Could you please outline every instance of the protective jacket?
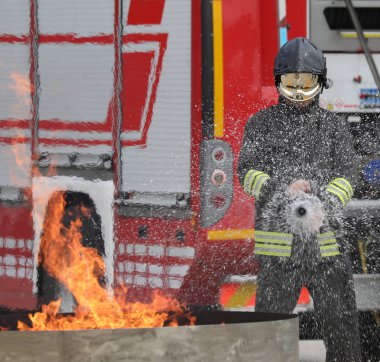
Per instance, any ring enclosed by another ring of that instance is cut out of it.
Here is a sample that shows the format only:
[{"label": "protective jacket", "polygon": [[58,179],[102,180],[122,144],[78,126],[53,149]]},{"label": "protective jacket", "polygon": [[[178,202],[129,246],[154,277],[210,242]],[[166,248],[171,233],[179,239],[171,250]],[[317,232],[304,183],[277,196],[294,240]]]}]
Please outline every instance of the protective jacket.
[{"label": "protective jacket", "polygon": [[256,208],[255,243],[255,254],[260,262],[260,268],[256,298],[256,311],[261,312],[293,313],[302,285],[307,287],[314,301],[315,314],[320,325],[326,348],[326,361],[360,361],[360,342],[352,272],[347,256],[341,245],[347,246],[340,234],[338,223],[330,222],[332,212],[327,217],[327,225],[323,225],[311,234],[304,235],[290,232],[283,220],[288,214],[286,206],[283,210],[277,206],[292,201],[284,190],[296,179],[308,180],[311,184],[314,197],[325,209],[342,210],[352,196],[355,182],[356,159],[350,134],[343,119],[337,115],[320,108],[317,100],[304,109],[289,104],[281,98],[279,104],[257,113],[247,122],[238,164],[238,177],[246,192],[255,197]]},{"label": "protective jacket", "polygon": [[[318,99],[305,108],[296,107],[280,97],[279,104],[258,112],[246,124],[237,171],[240,182],[248,194],[254,196],[256,204],[256,239],[255,254],[290,257],[292,234],[275,234],[284,230],[266,230],[273,233],[262,233],[262,208],[272,198],[275,191],[290,184],[297,179],[309,180],[315,185],[313,193],[324,201],[328,198],[334,199],[344,208],[352,196],[355,183],[355,172],[357,161],[353,147],[352,137],[343,118],[333,113],[319,107]],[[340,254],[336,240],[330,230],[326,230],[318,236],[322,256],[332,256]],[[273,245],[271,239],[277,239],[279,247],[271,253],[267,245],[262,245],[267,242]]]}]

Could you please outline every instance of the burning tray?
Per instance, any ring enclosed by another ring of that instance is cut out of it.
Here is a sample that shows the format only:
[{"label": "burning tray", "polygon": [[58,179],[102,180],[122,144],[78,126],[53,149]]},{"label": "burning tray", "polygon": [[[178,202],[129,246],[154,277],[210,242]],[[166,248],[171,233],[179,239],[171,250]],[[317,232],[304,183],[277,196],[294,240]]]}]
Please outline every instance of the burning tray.
[{"label": "burning tray", "polygon": [[[81,361],[163,361],[167,362],[190,361],[208,362],[217,361],[282,361],[298,361],[299,357],[298,334],[298,315],[269,314],[265,313],[239,312],[199,311],[191,313],[196,317],[196,325],[192,326],[149,328],[140,328],[105,330],[89,330],[34,332],[6,331],[0,332],[0,361],[24,362],[65,361],[69,362]],[[27,321],[26,315],[18,314],[0,315],[0,322],[9,328],[15,328],[17,320]]]}]

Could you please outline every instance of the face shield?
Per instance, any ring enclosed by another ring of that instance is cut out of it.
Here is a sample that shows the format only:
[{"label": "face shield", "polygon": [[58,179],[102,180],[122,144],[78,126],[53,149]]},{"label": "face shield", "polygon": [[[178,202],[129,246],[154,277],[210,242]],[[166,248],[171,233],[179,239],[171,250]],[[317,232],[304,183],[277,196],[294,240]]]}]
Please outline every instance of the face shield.
[{"label": "face shield", "polygon": [[278,86],[278,90],[281,95],[288,99],[292,101],[301,102],[309,100],[313,98],[321,91],[321,87],[318,76],[310,73],[289,73],[280,76],[280,82]]}]

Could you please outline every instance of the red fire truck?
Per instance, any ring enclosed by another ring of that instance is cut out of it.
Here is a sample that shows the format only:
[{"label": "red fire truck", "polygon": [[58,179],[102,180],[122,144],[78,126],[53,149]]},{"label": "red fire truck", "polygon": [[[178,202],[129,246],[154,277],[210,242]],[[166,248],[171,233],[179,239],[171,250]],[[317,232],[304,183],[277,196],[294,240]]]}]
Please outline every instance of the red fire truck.
[{"label": "red fire truck", "polygon": [[[63,310],[70,310],[70,299],[63,286],[56,286],[37,264],[40,239],[46,207],[53,194],[58,191],[65,194],[68,210],[82,204],[91,209],[91,217],[83,228],[83,239],[103,255],[106,266],[105,284],[110,290],[119,285],[127,285],[130,298],[147,299],[152,290],[161,290],[195,305],[216,305],[220,303],[220,288],[232,276],[255,275],[258,266],[253,257],[254,207],[253,200],[242,192],[235,171],[244,125],[250,115],[276,102],[278,95],[273,82],[273,61],[282,41],[299,36],[310,36],[326,53],[330,78],[335,86],[323,93],[320,105],[346,115],[361,146],[360,137],[377,129],[374,123],[379,111],[378,94],[351,23],[347,24],[344,1],[208,0],[35,0],[23,1],[3,0],[0,5],[0,305],[5,308],[36,309],[38,301],[60,297],[69,300],[62,305]],[[372,149],[364,165],[365,203],[351,209],[354,213],[377,209],[376,198],[379,164]],[[365,10],[378,15],[380,5],[378,1],[357,1],[356,8],[361,7],[361,21],[374,52],[380,50],[376,36],[380,22],[365,23]],[[363,261],[363,251],[358,258]]]},{"label": "red fire truck", "polygon": [[[149,0],[17,1],[5,0],[0,3],[0,160],[1,164],[0,185],[0,305],[4,307],[35,309],[41,295],[48,299],[65,296],[64,287],[55,287],[37,265],[40,238],[47,204],[55,191],[65,192],[68,208],[83,203],[93,211],[90,225],[83,230],[85,240],[96,239],[95,246],[104,257],[106,268],[106,286],[111,289],[121,284],[128,285],[130,298],[146,298],[152,289],[160,289],[173,296],[191,295],[195,304],[214,304],[218,303],[219,283],[226,275],[254,273],[256,266],[252,261],[253,203],[243,192],[235,176],[236,159],[244,125],[250,114],[276,101],[277,94],[272,81],[272,61],[279,47],[277,1],[251,1]],[[54,165],[54,176],[49,170]]]}]

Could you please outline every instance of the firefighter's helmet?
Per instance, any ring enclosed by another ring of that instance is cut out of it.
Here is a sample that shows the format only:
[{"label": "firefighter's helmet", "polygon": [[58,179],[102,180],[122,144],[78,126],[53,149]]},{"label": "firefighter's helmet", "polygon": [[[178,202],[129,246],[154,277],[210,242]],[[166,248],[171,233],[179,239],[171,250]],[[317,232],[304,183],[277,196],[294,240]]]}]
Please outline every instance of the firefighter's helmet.
[{"label": "firefighter's helmet", "polygon": [[274,73],[276,86],[281,95],[293,101],[305,101],[316,97],[324,88],[328,88],[327,77],[326,59],[321,51],[316,45],[306,38],[299,37],[289,41],[281,47],[275,59]]}]

